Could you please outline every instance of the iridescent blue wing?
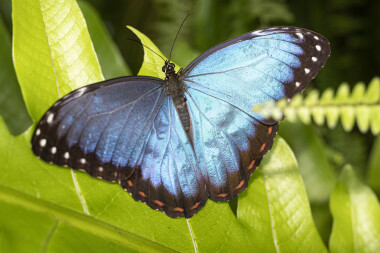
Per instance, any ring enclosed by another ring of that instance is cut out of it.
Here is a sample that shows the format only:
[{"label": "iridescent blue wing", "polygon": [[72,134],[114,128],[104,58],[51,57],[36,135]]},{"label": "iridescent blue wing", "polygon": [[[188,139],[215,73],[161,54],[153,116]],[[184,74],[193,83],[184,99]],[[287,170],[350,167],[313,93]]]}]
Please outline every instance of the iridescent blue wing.
[{"label": "iridescent blue wing", "polygon": [[325,64],[330,54],[329,42],[322,36],[314,32],[299,28],[291,27],[273,27],[252,32],[242,35],[213,47],[194,60],[182,73],[182,78],[187,86],[227,102],[237,107],[241,110],[261,121],[268,124],[274,124],[273,119],[266,120],[258,113],[252,112],[252,106],[272,100],[277,100],[284,97],[290,98],[304,90]]},{"label": "iridescent blue wing", "polygon": [[35,154],[47,162],[84,171],[95,177],[101,178],[111,182],[118,181],[137,200],[143,201],[153,208],[162,210],[172,217],[184,216],[189,217],[202,208],[207,199],[204,183],[192,149],[176,113],[172,102],[163,85],[163,80],[151,77],[124,77],[90,85],[72,92],[56,102],[44,115],[37,126],[32,139],[32,148]]},{"label": "iridescent blue wing", "polygon": [[209,198],[215,201],[228,201],[232,199],[239,193],[246,188],[250,176],[261,161],[265,153],[271,148],[273,141],[278,129],[278,124],[270,125],[266,125],[232,105],[226,102],[206,94],[193,89],[189,89],[187,95],[193,125],[194,147],[198,163],[207,188]]},{"label": "iridescent blue wing", "polygon": [[233,198],[247,186],[247,182],[254,168],[258,166],[264,154],[271,148],[278,125],[273,119],[264,119],[259,113],[255,113],[252,109],[255,105],[285,97],[290,98],[304,90],[310,81],[314,78],[324,65],[330,53],[329,43],[324,37],[314,32],[303,29],[291,27],[274,27],[248,33],[225,42],[207,51],[192,62],[181,74],[181,80],[188,86],[187,95],[193,126],[195,151],[208,191],[209,197],[216,201],[225,201]]},{"label": "iridescent blue wing", "polygon": [[169,96],[165,101],[153,124],[140,159],[141,160],[139,169],[134,171],[131,177],[122,181],[122,186],[126,188],[132,195],[137,200],[147,203],[151,208],[163,211],[170,217],[178,217],[183,216],[188,217],[192,216],[203,207],[208,197],[207,193],[205,189],[205,184],[190,142],[186,135],[177,112],[176,111],[172,100]]},{"label": "iridescent blue wing", "polygon": [[79,170],[83,170],[96,177],[101,177],[109,181],[116,181],[131,175],[138,161],[138,155],[145,143],[140,140],[146,136],[166,96],[165,91],[162,87],[162,80],[154,78],[132,77],[126,77],[109,80],[86,86],[70,93],[59,100],[45,113],[36,128],[32,141],[32,148],[35,154],[48,162],[73,168]]}]

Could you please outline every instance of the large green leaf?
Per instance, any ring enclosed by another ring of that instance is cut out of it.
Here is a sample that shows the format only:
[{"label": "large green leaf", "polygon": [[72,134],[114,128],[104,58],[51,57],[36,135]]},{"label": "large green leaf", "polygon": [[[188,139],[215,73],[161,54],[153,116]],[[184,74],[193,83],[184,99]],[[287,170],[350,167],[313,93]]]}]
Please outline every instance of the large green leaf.
[{"label": "large green leaf", "polygon": [[32,122],[26,110],[24,101],[22,97],[21,92],[15,73],[13,66],[12,57],[11,39],[0,15],[0,86],[0,114],[3,118],[12,134],[18,134],[24,131]]},{"label": "large green leaf", "polygon": [[[172,219],[160,212],[150,209],[147,205],[135,201],[118,184],[110,183],[91,177],[87,174],[45,163],[34,156],[30,148],[30,141],[33,127],[19,137],[12,137],[1,120],[0,123],[0,194],[3,198],[0,203],[4,208],[1,217],[16,217],[21,221],[25,218],[25,226],[22,230],[17,223],[0,221],[0,228],[7,226],[12,227],[11,232],[1,228],[0,235],[7,240],[0,240],[0,245],[10,252],[20,249],[27,251],[27,246],[33,247],[28,251],[40,251],[47,249],[52,252],[61,251],[91,252],[97,248],[100,250],[109,245],[109,251],[118,251],[128,248],[137,249],[128,242],[146,239],[175,250],[185,252],[202,251],[247,251],[258,250],[267,247],[262,243],[271,243],[268,249],[274,251],[278,250],[291,251],[310,249],[323,252],[324,247],[313,225],[307,200],[294,158],[284,141],[278,139],[272,150],[273,155],[267,157],[261,171],[251,180],[249,189],[239,199],[238,217],[235,216],[227,203],[216,203],[210,200],[200,212],[190,219]],[[17,72],[29,109],[36,121],[57,98],[58,89],[62,95],[84,84],[85,76],[89,82],[101,80],[100,69],[80,11],[76,3],[71,0],[64,0],[56,5],[46,6],[46,2],[36,0],[26,3],[16,0],[13,3],[14,32],[14,49]],[[106,237],[101,233],[114,234],[110,226],[108,230],[96,231],[92,222],[99,224],[107,224],[121,230],[126,242],[120,244],[112,238]],[[81,223],[80,227],[70,222],[60,224],[53,208],[45,208],[44,205],[57,207],[64,217],[76,216]],[[150,64],[152,70],[146,74],[152,76],[162,75],[162,60],[156,55]],[[75,34],[56,32],[63,29],[62,23],[69,22]],[[34,28],[36,35],[32,44],[24,40]],[[16,246],[8,242],[21,240],[28,238],[29,244]],[[55,43],[44,43],[41,38],[37,44],[38,33],[45,33],[45,42],[54,39]],[[79,35],[74,31],[80,31],[81,36],[75,37],[78,44],[66,44],[72,36]],[[161,249],[153,243],[146,247],[142,246],[141,251]],[[150,48],[159,51],[151,42],[145,41]],[[28,203],[34,203],[34,209],[28,204],[22,204],[24,199]],[[51,240],[52,244],[46,248],[44,243]],[[71,52],[70,57],[65,53],[67,48]],[[26,66],[33,66],[33,74]],[[31,230],[35,236],[27,237]],[[154,62],[160,63],[158,67],[153,66]],[[264,182],[265,188],[260,183],[260,178]],[[287,184],[280,185],[278,181],[283,181]],[[259,196],[257,201],[248,201]],[[60,7],[59,15],[54,15]],[[78,238],[86,238],[78,243]],[[258,217],[264,217],[259,223]],[[32,27],[42,25],[39,29]],[[32,80],[31,73],[37,81]],[[36,225],[40,219],[41,226]],[[78,69],[82,71],[76,75]],[[82,215],[92,217],[88,219]],[[70,10],[66,11],[68,5]]]},{"label": "large green leaf", "polygon": [[276,138],[271,152],[265,156],[259,169],[254,174],[250,181],[250,187],[239,196],[238,209],[237,215],[239,220],[250,229],[252,237],[251,242],[254,248],[259,252],[327,252],[327,251],[314,225],[304,185],[301,177],[298,171],[296,159],[290,148],[282,138]]},{"label": "large green leaf", "polygon": [[101,68],[105,79],[109,79],[122,76],[126,76],[131,75],[131,72],[124,60],[119,50],[107,31],[100,17],[94,8],[88,3],[83,1],[78,1],[79,5],[82,11],[85,18],[89,33],[90,33],[93,44],[98,57]]},{"label": "large green leaf", "polygon": [[[49,203],[0,185],[0,252],[83,252],[83,248],[88,252],[136,252],[169,251],[171,250],[153,242],[87,216]],[[20,243],[11,243],[16,237]],[[22,227],[22,233],[19,232]]]},{"label": "large green leaf", "polygon": [[52,103],[72,90],[87,84],[103,80],[99,64],[82,14],[75,0],[54,1],[42,0],[32,0],[28,1],[16,0],[12,2],[13,18],[13,34],[14,64],[28,110],[33,120],[38,120]]},{"label": "large green leaf", "polygon": [[330,207],[334,220],[332,233],[330,239],[329,247],[331,252],[368,252],[379,252],[380,246],[380,208],[379,201],[369,187],[360,182],[357,178],[351,166],[347,165],[343,170],[339,180],[332,194],[330,202]]}]

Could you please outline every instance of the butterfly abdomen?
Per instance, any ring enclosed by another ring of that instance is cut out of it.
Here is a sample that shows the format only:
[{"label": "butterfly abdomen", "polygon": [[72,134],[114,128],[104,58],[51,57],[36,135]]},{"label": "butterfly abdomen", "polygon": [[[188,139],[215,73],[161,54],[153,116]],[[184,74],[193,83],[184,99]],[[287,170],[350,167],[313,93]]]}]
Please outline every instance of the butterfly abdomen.
[{"label": "butterfly abdomen", "polygon": [[183,127],[188,135],[189,135],[191,128],[191,122],[190,115],[185,95],[185,85],[181,82],[176,74],[174,74],[169,76],[166,80],[165,86],[167,87],[167,93],[171,96],[174,105],[181,121]]}]

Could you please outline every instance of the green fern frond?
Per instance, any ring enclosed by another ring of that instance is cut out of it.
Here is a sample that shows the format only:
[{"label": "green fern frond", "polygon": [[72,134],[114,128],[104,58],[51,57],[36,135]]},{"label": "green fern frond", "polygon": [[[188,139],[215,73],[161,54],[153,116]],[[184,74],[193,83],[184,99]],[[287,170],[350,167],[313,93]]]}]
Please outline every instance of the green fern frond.
[{"label": "green fern frond", "polygon": [[320,96],[317,90],[310,91],[307,96],[297,95],[289,102],[284,98],[276,102],[271,101],[266,104],[257,105],[252,109],[256,112],[258,112],[266,118],[272,118],[276,120],[280,120],[285,116],[288,121],[293,122],[298,119],[305,124],[309,124],[313,121],[320,126],[326,123],[329,128],[334,128],[340,119],[343,127],[346,132],[351,131],[356,122],[360,131],[364,133],[371,130],[374,135],[380,134],[380,78],[378,77],[372,79],[367,88],[364,83],[357,83],[350,94],[350,89],[348,83],[342,83],[338,89],[335,95],[332,89],[325,90]]}]

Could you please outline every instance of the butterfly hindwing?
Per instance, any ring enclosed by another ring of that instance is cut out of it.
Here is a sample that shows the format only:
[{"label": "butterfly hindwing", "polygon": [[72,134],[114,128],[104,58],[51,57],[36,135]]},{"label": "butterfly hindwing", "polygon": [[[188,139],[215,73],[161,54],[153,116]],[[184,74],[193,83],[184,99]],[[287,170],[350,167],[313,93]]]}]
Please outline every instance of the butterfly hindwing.
[{"label": "butterfly hindwing", "polygon": [[263,124],[244,112],[228,103],[196,90],[189,89],[187,95],[193,125],[194,141],[194,147],[198,163],[207,186],[209,198],[215,201],[228,201],[232,199],[239,193],[246,188],[250,176],[259,163],[266,152],[271,148],[273,141],[278,129],[278,124],[268,126]]},{"label": "butterfly hindwing", "polygon": [[314,32],[299,28],[291,27],[273,27],[251,32],[222,43],[208,50],[189,64],[182,73],[181,77],[189,88],[198,90],[234,105],[255,118],[267,124],[274,124],[273,119],[265,119],[258,113],[252,111],[252,106],[285,97],[290,98],[304,90],[309,83],[317,74],[324,65],[330,53],[329,43],[324,37]]},{"label": "butterfly hindwing", "polygon": [[128,190],[136,200],[142,201],[146,203],[154,209],[162,210],[171,217],[179,217],[181,216],[190,217],[203,207],[208,197],[205,188],[205,184],[201,172],[191,145],[181,124],[180,120],[173,103],[170,97],[167,97],[153,124],[142,153],[140,166],[135,170],[131,177],[121,182],[122,186]]}]

